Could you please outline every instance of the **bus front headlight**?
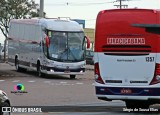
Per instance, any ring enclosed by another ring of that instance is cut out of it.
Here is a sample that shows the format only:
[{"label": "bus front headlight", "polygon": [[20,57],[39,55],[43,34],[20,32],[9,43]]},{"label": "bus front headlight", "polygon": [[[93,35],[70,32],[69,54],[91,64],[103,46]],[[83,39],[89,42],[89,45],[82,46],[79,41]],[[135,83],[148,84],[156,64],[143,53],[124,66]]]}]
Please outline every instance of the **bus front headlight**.
[{"label": "bus front headlight", "polygon": [[52,69],[50,69],[50,72],[54,72],[54,70]]}]

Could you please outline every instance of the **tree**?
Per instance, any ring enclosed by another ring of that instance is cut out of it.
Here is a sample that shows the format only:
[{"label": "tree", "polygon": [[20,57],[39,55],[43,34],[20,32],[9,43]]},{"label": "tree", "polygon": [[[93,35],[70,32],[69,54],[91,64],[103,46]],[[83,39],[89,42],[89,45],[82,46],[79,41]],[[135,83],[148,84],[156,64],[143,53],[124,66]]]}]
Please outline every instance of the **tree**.
[{"label": "tree", "polygon": [[[5,37],[5,41],[4,43],[5,49],[4,49],[6,52],[6,45],[8,33],[9,25],[10,20],[13,19],[22,19],[34,17],[38,17],[39,15],[39,5],[34,2],[36,1],[32,0],[0,0],[0,29]],[[6,53],[4,53],[4,61],[6,58]]]}]

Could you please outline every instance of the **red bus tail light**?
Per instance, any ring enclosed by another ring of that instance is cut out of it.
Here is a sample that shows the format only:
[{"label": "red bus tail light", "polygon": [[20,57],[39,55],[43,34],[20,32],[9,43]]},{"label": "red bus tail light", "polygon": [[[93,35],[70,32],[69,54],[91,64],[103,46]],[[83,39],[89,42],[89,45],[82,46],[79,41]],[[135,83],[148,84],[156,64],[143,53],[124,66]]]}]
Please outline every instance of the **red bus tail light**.
[{"label": "red bus tail light", "polygon": [[99,83],[104,84],[104,81],[102,79],[100,75],[99,64],[97,63],[94,64],[94,69],[95,81]]},{"label": "red bus tail light", "polygon": [[150,81],[150,85],[151,85],[155,84],[160,83],[160,64],[156,63],[155,71],[154,76],[151,82]]}]

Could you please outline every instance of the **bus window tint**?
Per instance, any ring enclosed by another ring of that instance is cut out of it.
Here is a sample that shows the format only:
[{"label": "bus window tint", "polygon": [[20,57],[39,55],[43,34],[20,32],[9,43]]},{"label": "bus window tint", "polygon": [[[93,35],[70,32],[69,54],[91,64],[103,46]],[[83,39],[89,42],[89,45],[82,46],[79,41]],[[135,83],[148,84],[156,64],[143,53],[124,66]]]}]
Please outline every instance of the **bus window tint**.
[{"label": "bus window tint", "polygon": [[84,34],[80,32],[60,32],[50,31],[49,34],[50,43],[49,48],[49,57],[54,60],[63,61],[74,61],[72,62],[83,60],[84,58],[84,51],[82,49],[82,43],[84,38]]},{"label": "bus window tint", "polygon": [[83,33],[68,33],[68,46],[70,51],[69,54],[69,59],[72,59],[73,58],[77,60],[83,59],[84,54],[83,56],[84,51],[82,50],[82,46],[84,35]]},{"label": "bus window tint", "polygon": [[67,40],[66,42],[67,38],[66,33],[62,32],[51,32],[50,30],[49,40],[50,38],[49,52],[49,56],[52,58],[58,58],[59,55],[63,52],[64,52],[65,48],[66,50]]}]

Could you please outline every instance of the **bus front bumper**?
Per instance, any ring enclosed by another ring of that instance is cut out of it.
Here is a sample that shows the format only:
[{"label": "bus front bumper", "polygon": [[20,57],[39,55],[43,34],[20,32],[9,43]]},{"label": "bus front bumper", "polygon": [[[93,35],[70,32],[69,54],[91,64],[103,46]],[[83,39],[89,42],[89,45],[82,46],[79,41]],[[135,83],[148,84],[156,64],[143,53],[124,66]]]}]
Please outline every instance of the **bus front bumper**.
[{"label": "bus front bumper", "polygon": [[43,73],[50,75],[83,75],[85,73],[83,72],[54,72],[46,71]]},{"label": "bus front bumper", "polygon": [[81,68],[71,69],[67,69],[53,68],[47,68],[47,70],[42,70],[42,73],[53,75],[51,74],[55,75],[53,74],[66,75],[83,75],[85,71],[85,68]]}]

